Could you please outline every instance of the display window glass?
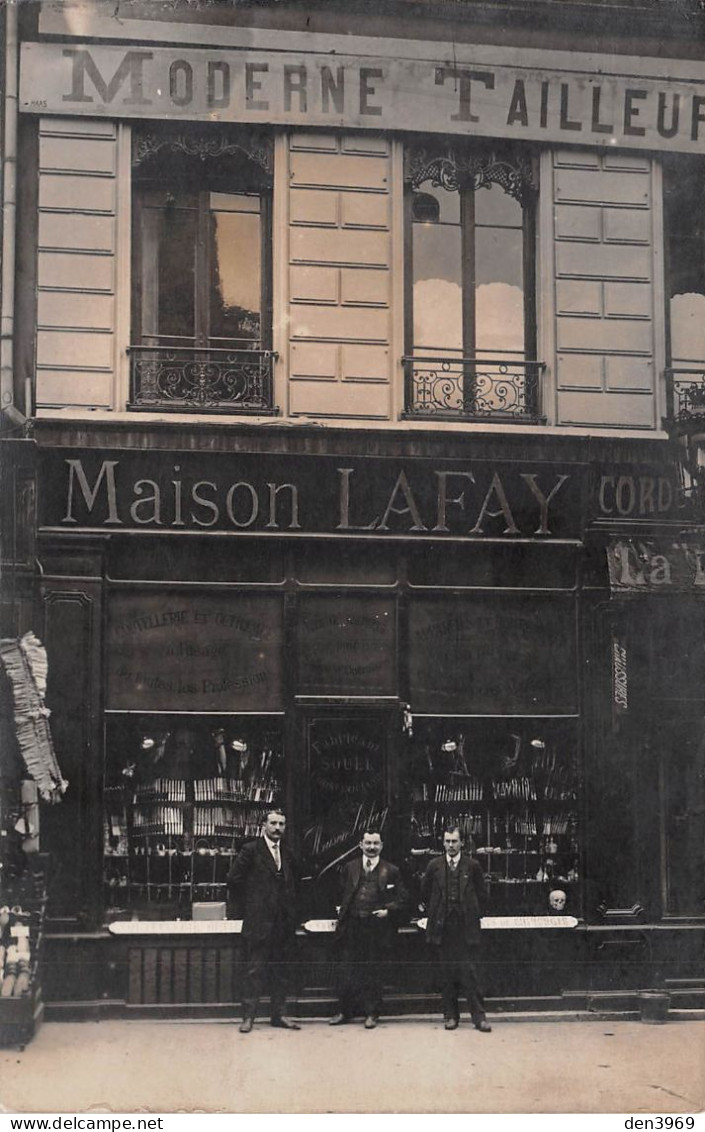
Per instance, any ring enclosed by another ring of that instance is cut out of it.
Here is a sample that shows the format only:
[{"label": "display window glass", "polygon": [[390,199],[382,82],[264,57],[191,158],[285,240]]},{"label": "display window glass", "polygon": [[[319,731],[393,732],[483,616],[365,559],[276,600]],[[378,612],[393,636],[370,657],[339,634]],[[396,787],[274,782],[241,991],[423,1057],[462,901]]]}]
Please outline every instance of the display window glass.
[{"label": "display window glass", "polygon": [[116,714],[107,716],[103,832],[103,880],[105,904],[109,915],[117,916],[137,911],[149,918],[190,917],[193,903],[226,901],[226,877],[234,855],[244,842],[259,835],[269,808],[283,805],[284,773],[282,720],[277,717],[193,716],[158,714]]},{"label": "display window glass", "polygon": [[408,742],[406,770],[409,872],[417,884],[431,858],[441,851],[444,828],[458,825],[467,850],[480,860],[488,885],[488,915],[554,914],[580,915],[580,837],[577,732],[576,722],[545,719],[415,718]]}]

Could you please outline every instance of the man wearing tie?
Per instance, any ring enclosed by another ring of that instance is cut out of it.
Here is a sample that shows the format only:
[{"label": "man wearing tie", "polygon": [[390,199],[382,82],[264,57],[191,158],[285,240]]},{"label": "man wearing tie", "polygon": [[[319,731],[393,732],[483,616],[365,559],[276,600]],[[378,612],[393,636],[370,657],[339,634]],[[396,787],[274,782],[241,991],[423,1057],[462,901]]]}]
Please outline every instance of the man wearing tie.
[{"label": "man wearing tie", "polygon": [[282,842],[287,820],[281,811],[274,809],[267,814],[262,837],[243,846],[230,870],[227,881],[235,918],[243,918],[242,934],[246,963],[243,987],[243,1019],[239,1032],[248,1033],[252,1030],[260,997],[268,989],[270,997],[270,1020],[272,1026],[293,1030],[300,1029],[299,1025],[285,1014],[287,972],[295,943],[297,871],[293,858]]},{"label": "man wearing tie", "polygon": [[492,1031],[486,1019],[484,1000],[479,987],[475,967],[475,959],[480,943],[481,911],[486,895],[484,876],[479,862],[463,851],[460,829],[452,826],[445,831],[443,839],[444,853],[429,864],[421,883],[421,897],[427,915],[426,942],[433,947],[439,970],[446,1031],[457,1029],[459,1022],[459,994],[465,993],[475,1029],[485,1033]]},{"label": "man wearing tie", "polygon": [[366,1030],[376,1027],[382,1005],[382,963],[390,951],[396,932],[396,922],[406,902],[407,895],[397,867],[381,859],[382,839],[378,830],[366,830],[360,842],[361,855],[349,862],[343,870],[343,894],[338,916],[337,937],[339,952],[339,1011],[330,1021],[330,1025],[343,1025],[352,1019],[357,1002],[364,1008]]}]

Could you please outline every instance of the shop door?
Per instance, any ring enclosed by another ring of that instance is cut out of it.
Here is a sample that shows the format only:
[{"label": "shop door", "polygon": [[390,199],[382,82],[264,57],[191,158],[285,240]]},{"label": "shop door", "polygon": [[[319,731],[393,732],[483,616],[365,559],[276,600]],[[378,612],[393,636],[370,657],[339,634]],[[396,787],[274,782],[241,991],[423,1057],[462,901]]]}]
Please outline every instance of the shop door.
[{"label": "shop door", "polygon": [[393,723],[398,722],[395,710],[311,710],[303,720],[303,744],[305,759],[301,781],[299,838],[305,875],[309,877],[309,901],[320,915],[334,915],[340,867],[354,855],[365,828],[381,829],[384,842],[392,837],[393,781]]},{"label": "shop door", "polygon": [[658,735],[662,846],[662,907],[664,915],[679,918],[702,918],[705,914],[705,721],[698,717],[673,721],[669,727],[662,726]]}]

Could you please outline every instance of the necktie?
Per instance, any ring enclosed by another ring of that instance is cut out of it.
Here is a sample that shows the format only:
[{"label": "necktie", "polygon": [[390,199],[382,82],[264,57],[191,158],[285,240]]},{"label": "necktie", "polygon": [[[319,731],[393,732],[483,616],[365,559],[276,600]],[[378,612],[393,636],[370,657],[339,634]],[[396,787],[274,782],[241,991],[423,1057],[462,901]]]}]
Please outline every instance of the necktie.
[{"label": "necktie", "polygon": [[276,843],[273,848],[273,854],[276,866],[279,872],[281,868],[281,862],[280,851],[279,847]]},{"label": "necktie", "polygon": [[364,863],[365,871],[368,873],[372,871],[372,863],[369,859],[365,858],[365,865]]},{"label": "necktie", "polygon": [[451,871],[455,871],[457,866],[457,859],[455,858],[451,858],[450,861],[450,865]]}]

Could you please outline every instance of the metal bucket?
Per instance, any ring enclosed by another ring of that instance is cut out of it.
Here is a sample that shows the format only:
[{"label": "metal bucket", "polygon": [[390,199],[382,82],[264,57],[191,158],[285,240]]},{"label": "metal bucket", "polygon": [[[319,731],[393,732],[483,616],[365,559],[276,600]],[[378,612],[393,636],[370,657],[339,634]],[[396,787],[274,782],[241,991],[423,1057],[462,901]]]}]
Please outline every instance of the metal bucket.
[{"label": "metal bucket", "polygon": [[641,1021],[648,1024],[661,1024],[667,1022],[670,1003],[670,996],[668,992],[658,991],[644,991],[639,994]]}]

